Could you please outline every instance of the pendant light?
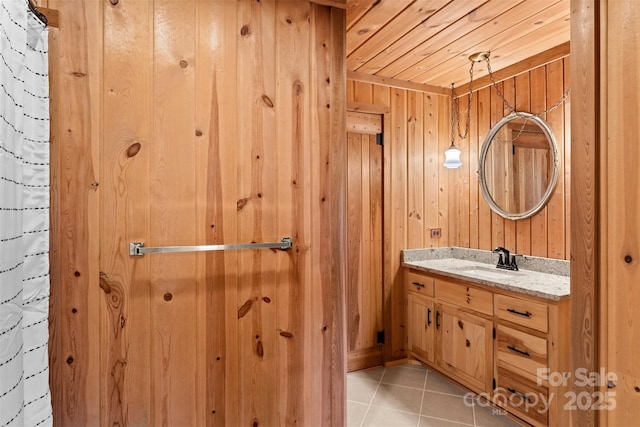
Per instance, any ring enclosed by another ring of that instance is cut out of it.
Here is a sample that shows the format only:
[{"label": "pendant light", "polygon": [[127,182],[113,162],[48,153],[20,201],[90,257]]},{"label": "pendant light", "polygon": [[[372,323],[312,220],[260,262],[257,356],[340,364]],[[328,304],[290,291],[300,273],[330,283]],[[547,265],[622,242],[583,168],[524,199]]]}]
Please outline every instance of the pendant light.
[{"label": "pendant light", "polygon": [[460,158],[462,152],[456,147],[452,140],[452,143],[448,150],[445,151],[445,160],[443,164],[444,168],[453,169],[458,168],[462,166],[462,162]]},{"label": "pendant light", "polygon": [[472,100],[473,88],[473,72],[475,63],[485,61],[489,56],[489,52],[478,52],[470,56],[471,65],[469,73],[470,77],[469,83],[468,102],[467,114],[465,124],[465,131],[461,134],[459,119],[459,102],[455,95],[454,83],[451,86],[451,145],[445,152],[445,160],[443,164],[444,168],[453,169],[459,168],[463,165],[460,158],[461,152],[455,145],[456,131],[461,140],[466,139],[469,131]]}]

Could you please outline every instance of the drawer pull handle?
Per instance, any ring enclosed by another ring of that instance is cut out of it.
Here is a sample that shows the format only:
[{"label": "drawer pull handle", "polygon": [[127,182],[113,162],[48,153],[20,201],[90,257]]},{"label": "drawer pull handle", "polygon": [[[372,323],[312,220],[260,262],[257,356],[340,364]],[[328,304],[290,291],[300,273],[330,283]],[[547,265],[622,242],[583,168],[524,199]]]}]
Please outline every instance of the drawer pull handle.
[{"label": "drawer pull handle", "polygon": [[513,346],[507,346],[508,349],[519,354],[523,355],[527,357],[530,357],[530,354],[526,351],[521,350]]},{"label": "drawer pull handle", "polygon": [[507,388],[508,391],[517,396],[528,402],[530,401],[530,397],[523,394],[512,388]]},{"label": "drawer pull handle", "polygon": [[525,317],[530,318],[532,314],[531,313],[527,311],[525,312],[521,312],[511,308],[508,308],[507,311],[513,314],[519,315]]},{"label": "drawer pull handle", "polygon": [[425,286],[424,284],[414,281],[411,283],[416,286],[424,288]]},{"label": "drawer pull handle", "polygon": [[440,314],[438,310],[436,310],[436,329],[439,329],[440,324],[439,322]]},{"label": "drawer pull handle", "polygon": [[431,319],[431,310],[429,307],[427,310],[427,326],[430,326],[432,322]]}]

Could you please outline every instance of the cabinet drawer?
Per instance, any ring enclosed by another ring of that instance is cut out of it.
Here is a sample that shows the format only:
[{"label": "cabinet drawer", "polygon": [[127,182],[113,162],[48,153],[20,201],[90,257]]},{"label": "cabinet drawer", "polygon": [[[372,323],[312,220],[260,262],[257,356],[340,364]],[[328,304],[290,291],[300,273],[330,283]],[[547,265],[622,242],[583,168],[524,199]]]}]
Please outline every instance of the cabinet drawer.
[{"label": "cabinet drawer", "polygon": [[546,304],[503,295],[496,295],[495,300],[495,314],[498,318],[543,332],[548,332],[548,307]]},{"label": "cabinet drawer", "polygon": [[488,315],[493,315],[493,300],[491,292],[472,287],[443,280],[436,279],[436,288],[437,298],[456,305],[463,308],[469,308]]},{"label": "cabinet drawer", "polygon": [[549,399],[549,394],[547,388],[502,368],[498,367],[496,382],[497,388],[494,390],[493,401],[500,406],[506,407],[525,420],[535,425],[548,425]]},{"label": "cabinet drawer", "polygon": [[410,291],[414,291],[420,294],[428,296],[434,296],[434,278],[417,272],[415,270],[405,269],[405,280],[407,284],[407,289]]},{"label": "cabinet drawer", "polygon": [[498,325],[496,329],[496,343],[498,366],[511,365],[510,369],[515,371],[522,370],[529,379],[536,380],[539,369],[545,369],[548,365],[547,340],[503,325]]}]

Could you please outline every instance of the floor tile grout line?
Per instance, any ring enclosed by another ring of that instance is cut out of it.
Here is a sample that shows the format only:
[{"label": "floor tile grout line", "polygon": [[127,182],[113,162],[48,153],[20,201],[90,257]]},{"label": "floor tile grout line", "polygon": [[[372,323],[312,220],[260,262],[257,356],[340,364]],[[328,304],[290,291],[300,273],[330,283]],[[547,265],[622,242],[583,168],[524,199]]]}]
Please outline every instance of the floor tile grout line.
[{"label": "floor tile grout line", "polygon": [[425,391],[427,380],[429,374],[428,370],[425,374],[425,378],[423,383],[423,387],[421,401],[419,412],[417,427],[419,427],[422,415],[422,410],[424,403]]},{"label": "floor tile grout line", "polygon": [[383,372],[381,377],[371,398],[362,420],[361,419],[360,427],[363,427],[365,421],[372,406],[373,400],[374,400],[381,383],[382,379],[383,378],[387,368],[383,366]]},{"label": "floor tile grout line", "polygon": [[462,398],[464,398],[465,395],[456,394],[452,393],[442,392],[441,391],[425,389],[424,391],[443,395],[454,396]]},{"label": "floor tile grout line", "polygon": [[[420,388],[402,385],[403,384],[396,384],[392,383],[382,382],[382,384],[395,386],[412,389],[417,390],[422,390],[439,394],[443,394],[453,396],[457,396],[463,398],[468,392],[468,391],[463,394],[452,393],[435,390],[432,390],[424,388]],[[464,391],[466,390],[461,390]]]},{"label": "floor tile grout line", "polygon": [[423,390],[423,388],[422,388],[407,386],[401,384],[397,384],[391,383],[383,382],[380,384],[396,386],[400,387],[407,388],[415,390]]},{"label": "floor tile grout line", "polygon": [[476,407],[475,402],[475,397],[472,401],[472,405],[473,423],[474,427],[477,427],[476,417],[475,408]]},{"label": "floor tile grout line", "polygon": [[424,415],[423,417],[441,421],[447,421],[445,422],[456,424],[461,426],[470,427],[474,427],[473,425],[452,420],[444,418],[430,416]]}]

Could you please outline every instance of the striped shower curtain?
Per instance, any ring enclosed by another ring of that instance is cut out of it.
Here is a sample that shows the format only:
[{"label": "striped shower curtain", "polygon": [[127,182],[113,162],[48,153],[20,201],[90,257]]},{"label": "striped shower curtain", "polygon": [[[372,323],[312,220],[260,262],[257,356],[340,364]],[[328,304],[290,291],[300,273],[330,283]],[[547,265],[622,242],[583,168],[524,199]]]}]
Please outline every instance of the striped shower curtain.
[{"label": "striped shower curtain", "polygon": [[52,414],[50,401],[48,360],[49,248],[49,119],[47,39],[48,34],[45,27],[28,8],[27,0],[0,0],[0,427],[16,426],[52,426]]}]

